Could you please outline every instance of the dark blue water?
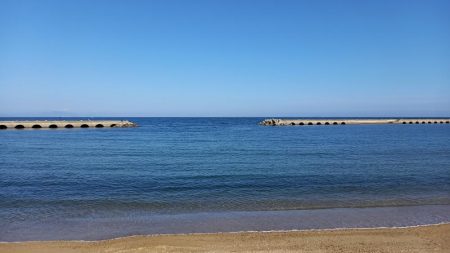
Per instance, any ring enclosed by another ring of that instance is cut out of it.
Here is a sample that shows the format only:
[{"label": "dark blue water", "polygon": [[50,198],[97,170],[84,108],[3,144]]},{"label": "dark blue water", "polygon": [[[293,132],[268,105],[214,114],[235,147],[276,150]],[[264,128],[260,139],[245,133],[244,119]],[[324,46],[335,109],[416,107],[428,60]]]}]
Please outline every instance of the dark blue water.
[{"label": "dark blue water", "polygon": [[[0,240],[75,239],[91,239],[142,233],[216,231],[233,231],[233,221],[240,231],[247,228],[235,217],[244,214],[290,213],[313,209],[341,210],[347,208],[378,207],[394,207],[411,206],[422,208],[422,216],[413,213],[408,222],[390,225],[411,225],[429,222],[448,222],[450,218],[450,125],[369,125],[266,127],[257,125],[261,118],[127,118],[139,124],[139,128],[34,130],[0,130]],[[314,222],[308,225],[288,228],[351,227],[359,224],[325,224],[314,226]],[[210,217],[223,217],[217,228],[199,229],[202,222],[216,220]],[[362,226],[380,225],[385,216],[380,216],[377,221],[372,215]],[[188,223],[183,225],[163,223],[176,217]],[[146,228],[158,221],[161,229]],[[316,218],[316,224],[321,224],[323,218]],[[124,223],[134,229],[124,230]],[[427,206],[435,211],[425,211]],[[248,229],[255,228],[249,222]]]}]

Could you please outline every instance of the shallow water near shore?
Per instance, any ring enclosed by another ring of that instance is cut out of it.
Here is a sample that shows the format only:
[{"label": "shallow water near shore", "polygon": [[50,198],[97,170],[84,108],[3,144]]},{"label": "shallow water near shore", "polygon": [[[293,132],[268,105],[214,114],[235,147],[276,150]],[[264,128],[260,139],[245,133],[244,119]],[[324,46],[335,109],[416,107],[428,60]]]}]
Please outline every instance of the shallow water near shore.
[{"label": "shallow water near shore", "polygon": [[152,214],[136,210],[131,210],[125,215],[97,215],[96,217],[66,218],[55,217],[45,223],[17,222],[6,227],[0,233],[3,241],[88,240],[99,240],[138,235],[209,233],[254,231],[283,231],[321,229],[407,227],[446,223],[450,223],[450,205],[434,205],[430,206],[383,207],[365,208],[344,208],[276,211],[251,211],[207,212],[176,214]]},{"label": "shallow water near shore", "polygon": [[0,131],[0,241],[75,239],[91,240],[138,234],[243,231],[352,227],[408,226],[446,222],[450,222],[450,125],[368,125],[267,127],[256,125],[262,118],[126,118],[139,124],[139,128],[105,129],[12,130]]}]

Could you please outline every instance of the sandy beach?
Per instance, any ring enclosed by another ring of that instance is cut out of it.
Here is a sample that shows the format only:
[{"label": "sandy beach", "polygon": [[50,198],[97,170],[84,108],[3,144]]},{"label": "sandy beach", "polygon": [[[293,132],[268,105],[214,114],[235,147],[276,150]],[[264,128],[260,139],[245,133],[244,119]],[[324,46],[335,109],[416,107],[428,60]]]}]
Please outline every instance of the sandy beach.
[{"label": "sandy beach", "polygon": [[450,224],[443,224],[418,227],[400,228],[356,229],[305,231],[273,232],[251,232],[208,234],[169,235],[145,236],[136,236],[100,241],[57,241],[0,243],[0,252],[8,253],[31,252],[36,253],[109,252],[133,253],[144,252],[450,252]]}]

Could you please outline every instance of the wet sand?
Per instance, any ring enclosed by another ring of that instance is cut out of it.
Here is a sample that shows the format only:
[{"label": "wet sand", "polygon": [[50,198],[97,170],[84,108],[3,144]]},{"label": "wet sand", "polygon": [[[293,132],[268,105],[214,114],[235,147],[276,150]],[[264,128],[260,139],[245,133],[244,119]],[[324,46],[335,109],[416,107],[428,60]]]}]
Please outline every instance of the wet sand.
[{"label": "wet sand", "polygon": [[136,253],[141,252],[450,252],[450,224],[405,228],[354,229],[303,231],[275,232],[251,232],[229,233],[201,234],[142,236],[136,236],[100,241],[53,241],[9,243],[0,243],[0,252],[16,253],[20,252],[47,253],[98,252],[119,252],[123,253],[130,252]]}]

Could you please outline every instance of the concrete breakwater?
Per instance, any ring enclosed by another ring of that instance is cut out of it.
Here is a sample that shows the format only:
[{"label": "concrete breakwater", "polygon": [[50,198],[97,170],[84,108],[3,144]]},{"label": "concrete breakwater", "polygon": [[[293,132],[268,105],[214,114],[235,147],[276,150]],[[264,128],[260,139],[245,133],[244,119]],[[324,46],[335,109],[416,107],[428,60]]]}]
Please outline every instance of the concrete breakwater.
[{"label": "concrete breakwater", "polygon": [[428,119],[420,118],[412,119],[414,118],[403,119],[398,119],[266,119],[259,123],[260,125],[269,126],[291,126],[314,125],[346,125],[379,124],[450,124],[450,118],[440,118]]},{"label": "concrete breakwater", "polygon": [[64,128],[102,128],[107,127],[111,128],[118,127],[134,127],[138,125],[130,121],[126,120],[44,120],[28,121],[22,120],[20,121],[0,121],[0,129],[36,129],[47,128],[51,129]]}]

